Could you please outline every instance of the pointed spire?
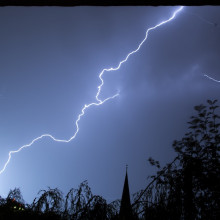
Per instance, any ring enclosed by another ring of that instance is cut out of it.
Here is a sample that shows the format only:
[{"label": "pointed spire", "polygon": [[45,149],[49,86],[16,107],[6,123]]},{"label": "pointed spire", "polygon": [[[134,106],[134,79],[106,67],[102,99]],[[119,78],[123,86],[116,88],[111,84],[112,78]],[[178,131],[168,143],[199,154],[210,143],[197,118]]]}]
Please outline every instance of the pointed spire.
[{"label": "pointed spire", "polygon": [[128,177],[127,173],[128,165],[126,165],[126,173],[125,178],[123,191],[122,196],[121,202],[120,213],[119,212],[120,219],[125,219],[127,220],[132,219],[132,210],[130,200],[130,194],[129,190]]}]

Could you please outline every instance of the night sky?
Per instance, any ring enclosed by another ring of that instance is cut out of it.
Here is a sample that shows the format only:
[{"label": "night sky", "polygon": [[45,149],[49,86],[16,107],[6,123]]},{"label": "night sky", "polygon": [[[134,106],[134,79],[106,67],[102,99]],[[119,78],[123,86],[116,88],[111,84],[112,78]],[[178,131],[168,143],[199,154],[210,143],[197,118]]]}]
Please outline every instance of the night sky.
[{"label": "night sky", "polygon": [[[20,187],[25,201],[31,203],[40,189],[59,187],[65,195],[71,187],[76,188],[82,181],[87,180],[94,194],[102,195],[108,202],[121,198],[126,165],[128,163],[128,175],[131,195],[146,186],[148,182],[147,177],[157,171],[146,162],[149,157],[153,157],[164,165],[175,157],[171,142],[182,138],[187,131],[189,117],[195,113],[193,107],[201,103],[206,104],[207,99],[220,99],[220,83],[208,79],[204,73],[220,81],[220,7],[209,6],[185,7],[174,20],[150,32],[148,38],[139,51],[131,56],[118,71],[104,73],[103,78],[105,82],[99,98],[104,99],[119,92],[119,96],[106,102],[102,105],[88,108],[79,123],[80,130],[76,138],[69,143],[57,143],[46,137],[13,156],[5,171],[0,176],[0,195],[5,197],[11,188]],[[69,139],[76,130],[75,122],[84,105],[95,101],[97,87],[100,83],[99,74],[103,68],[116,67],[120,61],[124,59],[129,52],[135,49],[144,38],[147,29],[169,18],[178,7],[135,7],[0,7],[0,170],[5,165],[10,150],[16,150],[23,145],[29,143],[35,138],[45,133],[50,134],[59,139]]]}]

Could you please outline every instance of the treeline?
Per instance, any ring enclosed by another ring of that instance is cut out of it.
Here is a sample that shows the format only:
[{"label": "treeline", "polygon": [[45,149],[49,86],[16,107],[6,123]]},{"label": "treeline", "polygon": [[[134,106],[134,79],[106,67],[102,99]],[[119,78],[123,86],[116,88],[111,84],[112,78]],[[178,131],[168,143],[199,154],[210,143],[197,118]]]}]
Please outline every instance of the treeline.
[{"label": "treeline", "polygon": [[[154,220],[158,219],[169,220],[176,220],[180,219],[191,220],[197,219],[214,220],[220,219],[220,134],[219,129],[220,125],[219,121],[220,117],[216,112],[218,108],[216,104],[217,100],[212,101],[208,100],[208,106],[203,105],[195,106],[196,115],[190,118],[188,131],[181,140],[173,142],[173,148],[177,155],[172,162],[161,168],[159,161],[149,158],[150,164],[158,168],[158,172],[154,175],[149,177],[149,185],[143,190],[141,190],[133,195],[132,214],[129,219],[139,219]],[[25,204],[19,189],[10,190],[6,199],[0,198],[0,219],[50,219],[77,220],[96,219],[105,220],[123,219],[123,216],[119,216],[120,206],[120,199],[108,204],[102,196],[93,195],[86,180],[79,185],[78,189],[71,189],[65,197],[59,189],[55,189],[41,190],[38,195],[34,200],[32,204]]]},{"label": "treeline", "polygon": [[0,198],[0,219],[52,219],[56,220],[83,219],[98,219],[102,220],[107,219],[117,219],[118,214],[120,205],[119,199],[109,204],[108,205],[106,201],[102,196],[93,195],[87,181],[83,181],[79,186],[78,189],[72,189],[68,192],[66,196],[64,197],[62,192],[56,188],[54,189],[48,188],[48,190],[43,190],[39,191],[38,196],[34,200],[32,204],[25,204],[20,189],[16,188],[10,191],[6,199]]}]

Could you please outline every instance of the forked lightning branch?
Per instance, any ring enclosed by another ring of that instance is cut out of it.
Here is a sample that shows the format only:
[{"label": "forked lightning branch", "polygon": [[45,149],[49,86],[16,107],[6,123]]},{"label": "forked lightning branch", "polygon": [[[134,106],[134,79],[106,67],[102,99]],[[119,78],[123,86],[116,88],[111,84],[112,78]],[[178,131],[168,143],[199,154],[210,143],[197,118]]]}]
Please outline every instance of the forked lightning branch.
[{"label": "forked lightning branch", "polygon": [[[15,150],[10,151],[8,155],[8,158],[0,172],[1,175],[6,169],[11,159],[13,154],[20,152],[23,149],[29,147],[39,140],[47,137],[53,140],[53,141],[67,143],[73,140],[77,135],[79,131],[79,122],[81,118],[85,115],[86,110],[93,106],[98,106],[103,104],[108,100],[116,98],[119,94],[120,93],[116,93],[115,95],[108,97],[104,99],[103,100],[99,98],[101,92],[104,85],[103,75],[108,72],[116,71],[120,69],[121,65],[127,61],[131,55],[135,54],[139,51],[141,47],[147,39],[150,32],[160,27],[161,26],[166,24],[170,22],[174,19],[175,19],[177,14],[182,11],[184,7],[182,6],[181,6],[173,12],[172,16],[156,25],[147,29],[144,39],[138,44],[137,48],[127,54],[127,55],[124,59],[119,62],[118,66],[109,68],[110,69],[104,69],[100,72],[99,77],[99,78],[101,82],[99,86],[97,88],[97,92],[95,96],[95,102],[90,103],[85,105],[82,109],[75,122],[76,129],[73,135],[68,139],[67,140],[63,139],[58,139],[54,137],[50,134],[43,134],[40,136],[34,139],[29,143],[22,146]],[[213,78],[209,77],[207,75],[205,76],[211,79],[214,80]]]}]

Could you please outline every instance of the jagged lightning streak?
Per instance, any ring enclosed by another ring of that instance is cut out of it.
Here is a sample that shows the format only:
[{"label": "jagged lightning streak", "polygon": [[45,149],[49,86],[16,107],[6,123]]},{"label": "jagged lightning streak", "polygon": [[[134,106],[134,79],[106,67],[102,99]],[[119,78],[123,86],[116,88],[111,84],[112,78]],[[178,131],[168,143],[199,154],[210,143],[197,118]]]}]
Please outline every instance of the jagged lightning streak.
[{"label": "jagged lightning streak", "polygon": [[84,105],[84,107],[82,109],[80,114],[79,114],[75,123],[76,127],[76,131],[73,136],[68,139],[69,140],[58,139],[49,134],[44,134],[34,139],[28,144],[24,145],[17,150],[11,151],[9,153],[8,159],[3,167],[0,171],[0,174],[2,174],[5,170],[7,166],[11,159],[11,156],[12,154],[20,152],[23,149],[29,147],[37,141],[43,138],[44,137],[49,137],[53,140],[57,142],[61,142],[66,143],[70,142],[71,140],[75,138],[79,130],[79,126],[78,123],[83,115],[85,114],[85,110],[90,107],[94,105],[98,106],[106,102],[107,100],[112,99],[119,95],[118,93],[113,96],[107,98],[102,101],[101,100],[97,103],[91,103],[87,105]]},{"label": "jagged lightning streak", "polygon": [[204,76],[208,78],[213,81],[220,83],[220,80],[217,80],[205,74]]},{"label": "jagged lightning streak", "polygon": [[73,136],[67,140],[57,139],[51,135],[49,134],[44,134],[34,139],[28,144],[24,145],[17,150],[11,151],[9,152],[8,159],[1,170],[0,169],[0,174],[2,174],[5,170],[11,159],[11,155],[19,152],[23,149],[29,147],[37,141],[45,137],[48,137],[57,142],[62,142],[67,143],[74,139],[78,133],[79,129],[79,127],[78,123],[83,115],[85,114],[85,110],[94,105],[98,106],[101,105],[110,99],[114,99],[115,97],[119,95],[118,93],[113,96],[107,98],[103,100],[102,101],[99,97],[103,84],[104,86],[104,81],[102,77],[105,72],[109,72],[118,70],[121,66],[122,64],[126,62],[131,55],[139,51],[139,50],[145,41],[147,40],[148,34],[150,31],[155,29],[173,20],[176,16],[176,15],[185,7],[181,6],[176,10],[175,10],[170,18],[146,30],[145,38],[144,38],[135,50],[131,51],[126,57],[126,58],[119,62],[118,66],[114,68],[112,67],[108,69],[107,68],[103,69],[99,75],[99,78],[101,82],[102,83],[98,86],[98,90],[96,94],[95,98],[97,102],[94,102],[84,106],[82,109],[80,114],[79,114],[75,123],[76,127],[76,130]]}]

